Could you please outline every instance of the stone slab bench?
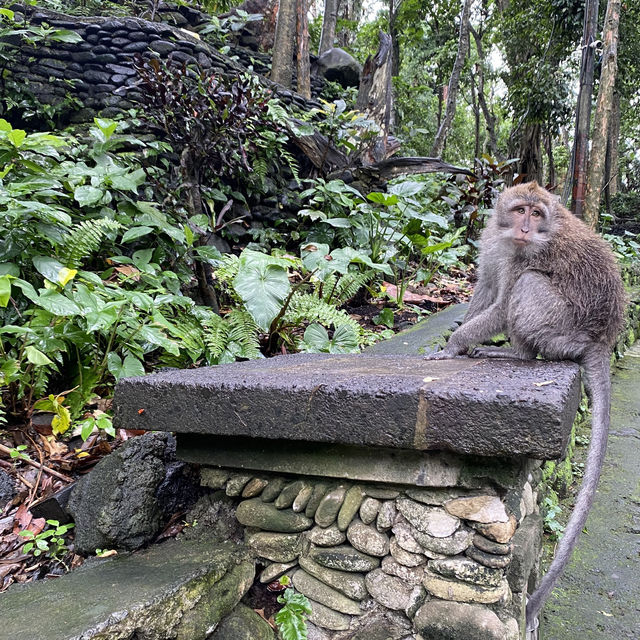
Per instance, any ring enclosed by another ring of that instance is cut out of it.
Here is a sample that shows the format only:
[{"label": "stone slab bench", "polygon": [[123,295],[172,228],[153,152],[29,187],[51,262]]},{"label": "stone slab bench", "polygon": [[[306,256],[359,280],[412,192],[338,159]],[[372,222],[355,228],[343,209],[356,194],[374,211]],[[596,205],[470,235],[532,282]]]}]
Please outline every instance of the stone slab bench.
[{"label": "stone slab bench", "polygon": [[540,459],[558,458],[564,451],[580,396],[580,379],[577,365],[536,361],[460,359],[430,362],[419,356],[300,354],[182,371],[173,370],[121,381],[117,387],[114,403],[118,426],[214,436],[253,437],[270,439],[429,451],[443,451],[491,456],[522,455]]},{"label": "stone slab bench", "polygon": [[91,561],[63,577],[14,586],[0,597],[1,637],[10,640],[78,640],[143,637],[147,640],[165,640],[169,638],[205,639],[234,608],[252,583],[255,571],[253,562],[244,549],[233,544],[170,540],[141,552]]}]

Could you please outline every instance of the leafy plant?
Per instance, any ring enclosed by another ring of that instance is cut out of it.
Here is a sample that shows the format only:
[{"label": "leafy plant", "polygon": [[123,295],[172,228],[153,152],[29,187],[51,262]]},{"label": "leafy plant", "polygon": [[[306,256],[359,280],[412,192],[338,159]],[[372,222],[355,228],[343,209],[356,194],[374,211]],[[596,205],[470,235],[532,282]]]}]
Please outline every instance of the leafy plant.
[{"label": "leafy plant", "polygon": [[545,530],[549,532],[553,540],[557,540],[561,537],[564,527],[557,519],[562,510],[554,493],[544,498],[544,524]]},{"label": "leafy plant", "polygon": [[9,450],[10,457],[15,460],[22,460],[26,461],[30,460],[30,456],[26,453],[27,445],[19,445]]},{"label": "leafy plant", "polygon": [[275,622],[278,629],[279,637],[283,640],[307,640],[307,634],[306,617],[311,614],[311,607],[309,601],[303,594],[295,592],[294,588],[290,587],[285,589],[283,593],[276,600],[284,606],[275,614]]},{"label": "leafy plant", "polygon": [[58,520],[51,519],[46,521],[49,527],[37,534],[27,529],[18,533],[27,540],[23,547],[23,553],[32,553],[33,556],[38,557],[43,554],[52,559],[58,561],[68,552],[65,537],[70,530],[75,526],[73,523],[64,524],[60,524]]}]

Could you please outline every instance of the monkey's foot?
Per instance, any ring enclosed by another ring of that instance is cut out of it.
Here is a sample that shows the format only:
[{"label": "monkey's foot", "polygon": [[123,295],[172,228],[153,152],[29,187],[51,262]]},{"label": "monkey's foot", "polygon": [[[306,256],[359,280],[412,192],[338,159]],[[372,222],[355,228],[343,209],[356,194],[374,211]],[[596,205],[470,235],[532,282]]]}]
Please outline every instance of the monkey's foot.
[{"label": "monkey's foot", "polygon": [[475,358],[514,358],[521,359],[521,357],[514,349],[506,347],[495,347],[488,346],[484,347],[475,347],[468,356]]}]

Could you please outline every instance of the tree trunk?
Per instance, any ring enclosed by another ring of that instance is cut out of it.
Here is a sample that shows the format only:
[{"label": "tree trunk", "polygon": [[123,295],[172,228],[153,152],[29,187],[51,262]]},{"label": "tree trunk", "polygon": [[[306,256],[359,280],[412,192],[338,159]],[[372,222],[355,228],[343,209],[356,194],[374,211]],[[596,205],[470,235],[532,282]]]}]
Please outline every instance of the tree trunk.
[{"label": "tree trunk", "polygon": [[357,25],[359,25],[362,15],[363,0],[342,0],[340,4],[338,15],[338,19],[348,21],[355,24],[353,27],[349,26],[341,29],[337,34],[337,43],[340,48],[347,48],[351,46],[355,40],[357,32]]},{"label": "tree trunk", "polygon": [[518,167],[519,173],[525,176],[527,181],[531,181],[535,180],[539,183],[543,183],[543,172],[541,142],[541,125],[537,123],[526,123],[523,127],[518,154],[520,161]]},{"label": "tree trunk", "polygon": [[545,144],[548,161],[548,184],[552,190],[556,185],[556,175],[555,164],[553,154],[553,138],[550,127],[548,127],[545,136]]},{"label": "tree trunk", "polygon": [[471,78],[471,101],[474,114],[474,137],[475,141],[474,150],[474,167],[476,168],[477,162],[480,155],[480,107],[478,103],[478,97],[479,87],[476,91],[475,77],[472,73]]},{"label": "tree trunk", "polygon": [[391,72],[392,76],[398,76],[400,64],[400,51],[398,35],[396,25],[398,10],[402,0],[399,0],[396,5],[396,0],[389,0],[389,34],[391,38],[392,45],[391,56]]},{"label": "tree trunk", "polygon": [[309,45],[308,16],[308,0],[297,0],[297,92],[307,99],[311,99],[310,70]]},{"label": "tree trunk", "polygon": [[600,203],[604,180],[604,168],[607,151],[607,141],[609,136],[615,84],[617,72],[617,54],[618,32],[621,4],[621,0],[608,0],[602,39],[604,48],[601,66],[600,84],[594,119],[594,125],[589,167],[589,172],[585,198],[584,211],[585,222],[592,228],[596,227],[598,220]]},{"label": "tree trunk", "polygon": [[485,58],[482,42],[482,33],[477,32],[470,24],[469,29],[474,38],[478,57],[478,63],[476,67],[478,82],[478,98],[485,122],[488,135],[488,142],[491,155],[496,159],[500,159],[498,150],[497,139],[495,128],[496,118],[491,112],[488,107],[484,93],[484,80]]},{"label": "tree trunk", "polygon": [[318,54],[319,55],[334,47],[334,43],[336,35],[337,15],[338,17],[339,0],[324,0],[324,11],[322,28]]},{"label": "tree trunk", "polygon": [[617,194],[619,182],[618,181],[619,164],[618,151],[619,145],[621,117],[620,110],[620,96],[618,91],[614,89],[613,108],[611,118],[610,130],[608,138],[605,177],[605,193],[606,209],[608,213],[611,213],[611,198]]},{"label": "tree trunk", "polygon": [[378,50],[374,57],[369,56],[364,64],[356,104],[356,109],[364,113],[380,127],[379,135],[365,149],[361,150],[360,156],[363,164],[369,164],[380,161],[387,157],[399,147],[395,144],[389,144],[388,137],[393,126],[393,99],[391,77],[391,58],[392,42],[389,35],[379,31],[379,38],[380,42]]},{"label": "tree trunk", "polygon": [[580,78],[580,85],[577,106],[574,142],[569,169],[562,198],[563,203],[567,203],[570,189],[572,196],[571,209],[575,215],[582,218],[583,212],[587,163],[590,119],[593,84],[595,49],[593,45],[596,34],[598,15],[598,0],[586,0],[582,44],[582,56]]},{"label": "tree trunk", "polygon": [[271,80],[288,88],[291,88],[293,72],[293,60],[296,26],[296,0],[280,0],[273,50],[271,76]]},{"label": "tree trunk", "polygon": [[469,22],[469,16],[471,5],[473,0],[464,0],[461,16],[459,40],[457,53],[448,87],[445,115],[436,135],[434,143],[431,152],[431,156],[441,156],[448,133],[455,114],[457,96],[461,71],[467,54],[468,46]]}]

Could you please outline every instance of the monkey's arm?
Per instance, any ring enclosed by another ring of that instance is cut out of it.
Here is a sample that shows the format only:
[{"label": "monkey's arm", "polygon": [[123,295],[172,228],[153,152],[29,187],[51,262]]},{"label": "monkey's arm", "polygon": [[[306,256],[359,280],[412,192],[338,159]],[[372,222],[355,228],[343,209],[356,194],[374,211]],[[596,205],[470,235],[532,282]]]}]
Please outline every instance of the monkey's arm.
[{"label": "monkey's arm", "polygon": [[427,359],[448,359],[464,353],[472,346],[483,342],[506,329],[506,311],[500,300],[492,304],[486,309],[463,323],[452,335],[442,351],[426,356]]}]

